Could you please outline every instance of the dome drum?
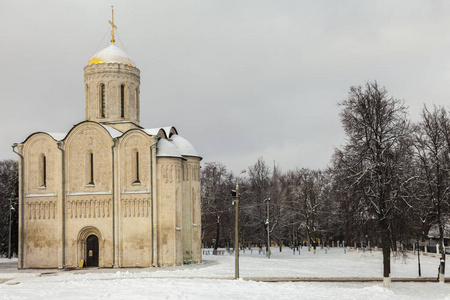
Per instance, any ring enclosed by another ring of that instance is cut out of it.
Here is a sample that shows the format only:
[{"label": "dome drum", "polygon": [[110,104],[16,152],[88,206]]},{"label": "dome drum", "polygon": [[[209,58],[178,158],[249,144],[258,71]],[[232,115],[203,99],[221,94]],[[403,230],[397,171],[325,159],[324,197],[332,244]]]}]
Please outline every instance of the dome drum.
[{"label": "dome drum", "polygon": [[103,63],[101,64],[96,64],[88,65],[84,68],[85,80],[87,76],[98,76],[101,74],[109,74],[115,77],[117,73],[121,73],[133,76],[136,76],[139,81],[140,75],[140,70],[136,67],[122,64],[118,63]]},{"label": "dome drum", "polygon": [[84,68],[84,78],[86,98],[86,120],[89,120],[103,123],[114,122],[130,122],[138,124],[140,119],[139,114],[140,70],[134,66],[113,62],[107,63],[98,63],[89,65]]}]

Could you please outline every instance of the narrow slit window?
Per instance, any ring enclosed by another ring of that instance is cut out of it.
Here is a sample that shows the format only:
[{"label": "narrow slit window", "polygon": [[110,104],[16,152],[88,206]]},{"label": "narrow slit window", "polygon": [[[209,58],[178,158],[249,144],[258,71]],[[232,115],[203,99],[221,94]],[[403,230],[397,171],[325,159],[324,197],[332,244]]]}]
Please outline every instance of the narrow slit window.
[{"label": "narrow slit window", "polygon": [[46,157],[45,155],[41,155],[40,162],[40,187],[44,188],[46,187],[47,171],[46,166],[47,168]]},{"label": "narrow slit window", "polygon": [[86,103],[90,102],[89,101],[89,87],[86,83],[85,89],[85,93]]},{"label": "narrow slit window", "polygon": [[136,178],[135,176],[136,180],[132,183],[136,184],[139,184],[140,183],[139,174],[139,152],[136,151],[135,158],[135,172]]},{"label": "narrow slit window", "polygon": [[46,165],[46,158],[47,157],[43,156],[43,186],[46,187],[46,185],[47,171],[46,167],[47,163]]},{"label": "narrow slit window", "polygon": [[121,85],[121,118],[124,118],[125,116],[125,85]]},{"label": "narrow slit window", "polygon": [[101,108],[101,117],[104,118],[105,118],[105,110],[106,106],[105,101],[105,86],[106,85],[102,84],[100,86],[100,92]]},{"label": "narrow slit window", "polygon": [[136,113],[135,115],[137,120],[138,122],[140,118],[140,109],[139,92],[139,88],[136,88],[135,97]]},{"label": "narrow slit window", "polygon": [[90,180],[88,184],[90,185],[94,185],[94,157],[93,153],[90,153]]}]

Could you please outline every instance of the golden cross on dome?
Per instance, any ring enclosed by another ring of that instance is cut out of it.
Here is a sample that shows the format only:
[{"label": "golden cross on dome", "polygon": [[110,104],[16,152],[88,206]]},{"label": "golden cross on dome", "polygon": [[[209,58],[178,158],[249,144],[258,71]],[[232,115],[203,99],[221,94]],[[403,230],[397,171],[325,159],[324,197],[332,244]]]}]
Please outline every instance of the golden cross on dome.
[{"label": "golden cross on dome", "polygon": [[114,11],[113,6],[111,6],[112,8],[112,21],[109,20],[108,22],[110,23],[112,27],[111,34],[111,44],[114,44],[115,40],[114,28],[115,29],[117,29],[116,25],[114,23]]}]

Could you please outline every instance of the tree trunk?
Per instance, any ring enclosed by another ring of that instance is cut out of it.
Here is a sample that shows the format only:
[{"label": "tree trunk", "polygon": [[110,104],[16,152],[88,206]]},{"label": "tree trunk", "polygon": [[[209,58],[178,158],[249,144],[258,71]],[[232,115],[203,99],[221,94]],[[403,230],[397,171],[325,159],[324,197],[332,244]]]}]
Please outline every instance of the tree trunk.
[{"label": "tree trunk", "polygon": [[384,287],[390,287],[391,278],[390,253],[390,241],[389,234],[388,223],[386,219],[382,219],[380,223],[381,223],[382,230],[381,235],[382,241],[383,263],[383,279]]},{"label": "tree trunk", "polygon": [[214,246],[213,253],[215,255],[217,254],[218,244],[219,244],[220,230],[220,216],[217,216],[216,231],[216,238]]},{"label": "tree trunk", "polygon": [[439,269],[439,282],[441,283],[445,283],[445,261],[446,257],[445,255],[444,236],[444,227],[440,217],[438,218],[439,234],[440,235],[439,244],[440,244],[439,249],[441,252],[440,264]]}]

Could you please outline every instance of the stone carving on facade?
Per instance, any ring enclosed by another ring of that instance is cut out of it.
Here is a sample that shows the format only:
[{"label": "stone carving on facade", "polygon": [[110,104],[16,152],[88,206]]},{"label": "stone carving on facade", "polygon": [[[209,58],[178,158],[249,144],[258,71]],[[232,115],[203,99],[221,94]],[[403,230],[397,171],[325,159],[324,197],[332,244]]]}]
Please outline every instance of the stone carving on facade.
[{"label": "stone carving on facade", "polygon": [[28,201],[27,206],[27,219],[32,220],[46,220],[55,219],[57,202],[56,201],[40,200],[38,201]]},{"label": "stone carving on facade", "polygon": [[133,217],[133,218],[137,217],[141,217],[148,218],[149,216],[150,204],[150,200],[146,198],[135,198],[133,199],[123,199],[122,202],[122,208],[123,216],[127,218]]},{"label": "stone carving on facade", "polygon": [[105,200],[93,200],[72,200],[67,202],[67,207],[69,218],[109,218],[111,209],[111,199]]}]

